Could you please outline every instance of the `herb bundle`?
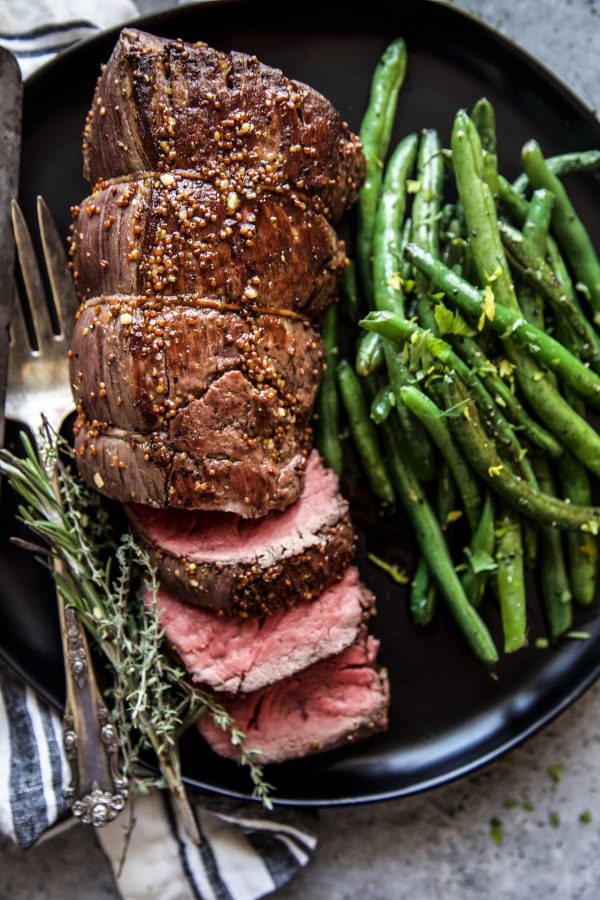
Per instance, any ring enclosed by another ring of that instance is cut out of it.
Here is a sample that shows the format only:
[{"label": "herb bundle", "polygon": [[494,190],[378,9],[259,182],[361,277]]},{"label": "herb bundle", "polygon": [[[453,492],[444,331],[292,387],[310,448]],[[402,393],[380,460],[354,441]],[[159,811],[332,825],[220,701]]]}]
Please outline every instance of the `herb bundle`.
[{"label": "herb bundle", "polygon": [[[44,423],[38,442],[40,457],[24,432],[20,435],[25,454],[22,459],[5,450],[0,451],[0,472],[6,476],[11,487],[24,499],[19,511],[24,523],[46,546],[23,543],[27,548],[59,560],[63,564],[52,574],[67,605],[75,609],[81,621],[108,662],[110,681],[106,699],[119,737],[122,770],[131,791],[146,792],[153,786],[169,787],[188,831],[198,841],[197,827],[182,784],[178,746],[180,735],[203,715],[208,713],[218,727],[229,732],[231,743],[239,747],[238,763],[247,767],[253,786],[253,795],[270,809],[270,785],[264,781],[257,750],[245,747],[245,736],[213,694],[187,682],[184,672],[166,652],[156,607],[157,577],[148,556],[127,532],[117,538],[100,497],[83,483],[69,464],[72,449]],[[141,753],[150,749],[154,752],[161,774],[154,776],[141,765]],[[60,501],[53,487],[54,478],[58,482]],[[143,595],[152,599],[145,605]]]}]

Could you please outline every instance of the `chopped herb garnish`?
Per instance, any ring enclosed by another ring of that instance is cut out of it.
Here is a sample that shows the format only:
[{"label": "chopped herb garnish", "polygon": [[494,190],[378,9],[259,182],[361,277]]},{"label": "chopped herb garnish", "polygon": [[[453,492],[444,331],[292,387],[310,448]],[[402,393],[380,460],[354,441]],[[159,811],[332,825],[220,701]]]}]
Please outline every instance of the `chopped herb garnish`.
[{"label": "chopped herb garnish", "polygon": [[560,783],[562,780],[564,768],[561,764],[557,764],[548,766],[548,773],[552,779],[556,783]]},{"label": "chopped herb garnish", "polygon": [[550,825],[554,828],[558,828],[561,824],[559,812],[555,811],[550,811],[548,817]]},{"label": "chopped herb garnish", "polygon": [[592,819],[592,815],[589,809],[585,809],[587,810],[582,811],[579,817],[580,821],[585,824],[591,823]]},{"label": "chopped herb garnish", "polygon": [[372,563],[380,568],[393,579],[396,583],[404,585],[409,583],[410,579],[406,573],[395,565],[389,563],[372,553],[368,553],[368,558]]},{"label": "chopped herb garnish", "polygon": [[493,842],[497,845],[501,845],[504,839],[503,826],[501,820],[494,816],[490,821],[490,836]]}]

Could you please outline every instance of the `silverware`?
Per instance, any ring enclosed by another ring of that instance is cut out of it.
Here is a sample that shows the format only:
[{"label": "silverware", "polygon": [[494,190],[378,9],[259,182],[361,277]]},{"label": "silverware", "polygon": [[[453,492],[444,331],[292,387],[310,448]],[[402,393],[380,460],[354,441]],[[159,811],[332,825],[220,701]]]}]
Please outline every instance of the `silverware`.
[{"label": "silverware", "polygon": [[[6,405],[6,417],[28,427],[34,437],[38,435],[42,413],[54,431],[59,432],[66,418],[74,409],[68,374],[67,358],[78,301],[72,280],[67,269],[65,252],[50,213],[42,198],[38,198],[38,221],[58,332],[53,329],[49,308],[31,237],[22,213],[15,200],[12,205],[13,228],[25,293],[23,298],[15,297],[11,327]],[[57,591],[67,690],[63,730],[64,747],[71,765],[72,779],[66,798],[73,814],[87,824],[101,826],[114,819],[124,807],[127,797],[127,786],[117,769],[118,745],[116,731],[97,685],[87,640],[75,610],[66,606],[61,594]],[[53,483],[56,495],[60,498],[56,472]],[[27,326],[25,309],[31,319],[31,337]],[[60,571],[60,562],[54,560],[55,570]]]},{"label": "silverware", "polygon": [[2,162],[0,169],[0,448],[4,442],[4,410],[6,387],[8,351],[8,331],[13,291],[14,244],[12,233],[10,213],[10,199],[17,195],[20,154],[22,91],[21,77],[17,61],[11,53],[3,47],[0,47],[0,158]]}]

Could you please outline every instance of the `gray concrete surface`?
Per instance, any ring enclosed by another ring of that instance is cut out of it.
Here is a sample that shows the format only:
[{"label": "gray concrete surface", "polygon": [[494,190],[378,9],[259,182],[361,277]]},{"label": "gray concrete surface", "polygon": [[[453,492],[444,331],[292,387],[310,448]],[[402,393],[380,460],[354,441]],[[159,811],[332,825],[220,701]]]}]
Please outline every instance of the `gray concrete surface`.
[{"label": "gray concrete surface", "polygon": [[[310,866],[277,895],[281,900],[475,900],[527,900],[544,897],[565,900],[599,900],[600,891],[600,689],[596,687],[554,724],[528,743],[474,777],[420,797],[359,808],[322,811],[319,848]],[[472,0],[456,4],[477,14],[529,49],[564,79],[592,106],[600,105],[600,4],[594,0],[520,0],[503,3]],[[0,847],[0,900],[107,900],[118,896],[107,864],[90,831],[78,826],[24,854],[5,844]],[[169,1],[137,0],[141,11],[170,6]],[[491,836],[491,819],[501,820],[503,841],[498,845]],[[579,816],[588,809],[593,819],[586,825]]]}]

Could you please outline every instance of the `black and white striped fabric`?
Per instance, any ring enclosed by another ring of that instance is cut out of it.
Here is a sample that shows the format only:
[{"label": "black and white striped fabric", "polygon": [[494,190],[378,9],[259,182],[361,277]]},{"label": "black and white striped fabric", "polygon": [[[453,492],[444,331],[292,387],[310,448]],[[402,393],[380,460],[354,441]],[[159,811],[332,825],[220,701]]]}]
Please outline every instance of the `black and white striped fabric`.
[{"label": "black and white striped fabric", "polygon": [[[135,799],[135,826],[130,834],[125,863],[121,865],[128,828],[128,812],[97,833],[115,874],[117,886],[124,900],[257,900],[289,881],[308,862],[317,844],[315,812],[282,809],[267,814],[260,806],[195,794],[190,797],[202,839],[200,848],[190,843],[165,792],[156,791]],[[60,719],[23,682],[0,664],[0,832],[25,849],[34,844],[42,835],[51,836],[53,826],[68,816],[63,797],[70,774],[62,749]],[[25,77],[54,55],[99,29],[136,16],[139,12],[130,0],[0,0],[0,42],[15,54]]]},{"label": "black and white striped fabric", "polygon": [[27,76],[57,53],[71,46],[78,41],[93,34],[96,30],[139,15],[133,0],[110,0],[100,3],[95,0],[0,0],[0,43],[8,48],[18,59],[23,75]]},{"label": "black and white striped fabric", "polygon": [[[256,900],[288,882],[309,860],[316,846],[316,814],[309,811],[278,809],[268,814],[258,805],[191,793],[190,799],[202,840],[200,848],[191,843],[166,792],[154,791],[147,795],[134,798],[132,808],[97,834],[111,864],[123,900],[149,900]],[[0,831],[24,848],[29,847],[58,821],[68,816],[63,797],[70,773],[62,750],[60,719],[19,679],[0,663]],[[128,834],[131,817],[135,817],[134,829]]]}]

